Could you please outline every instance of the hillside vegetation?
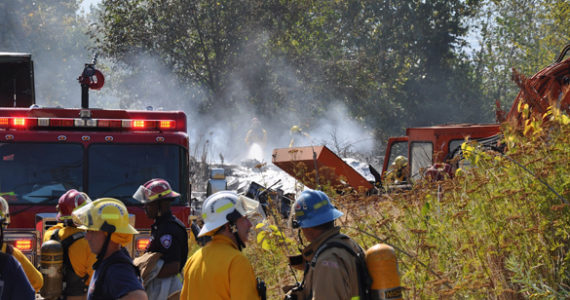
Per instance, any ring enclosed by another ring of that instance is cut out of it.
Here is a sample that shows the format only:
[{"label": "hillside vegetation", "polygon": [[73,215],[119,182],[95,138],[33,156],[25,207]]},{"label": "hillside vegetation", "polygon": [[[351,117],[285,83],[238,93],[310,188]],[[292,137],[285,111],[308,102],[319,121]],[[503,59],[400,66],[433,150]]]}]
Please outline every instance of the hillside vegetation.
[{"label": "hillside vegetation", "polygon": [[[344,232],[354,237],[365,249],[380,241],[390,244],[397,250],[401,278],[405,299],[461,298],[466,299],[568,299],[570,295],[570,209],[568,202],[570,195],[570,121],[568,116],[551,110],[543,120],[527,120],[525,128],[518,130],[504,129],[505,154],[477,149],[477,145],[465,145],[464,150],[466,157],[462,168],[453,179],[437,182],[418,182],[412,190],[378,196],[343,195],[334,198],[335,205],[346,214],[338,220]],[[297,232],[287,228],[284,221],[270,217],[266,226],[258,225],[258,242],[245,249],[257,274],[267,282],[269,299],[283,299],[281,288],[294,282],[292,271],[288,268],[286,255],[297,254]],[[296,273],[297,280],[301,281],[303,273]],[[280,232],[286,236],[284,241]]]}]

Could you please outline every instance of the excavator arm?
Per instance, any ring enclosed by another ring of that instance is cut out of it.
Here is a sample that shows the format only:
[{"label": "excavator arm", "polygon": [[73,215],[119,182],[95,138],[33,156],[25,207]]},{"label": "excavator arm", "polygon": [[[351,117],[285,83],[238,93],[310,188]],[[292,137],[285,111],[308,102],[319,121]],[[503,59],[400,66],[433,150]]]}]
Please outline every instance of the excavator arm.
[{"label": "excavator arm", "polygon": [[[568,44],[561,52],[556,61],[552,64],[543,69],[528,79],[523,75],[513,69],[513,79],[521,89],[505,119],[514,125],[518,126],[522,125],[523,119],[518,107],[522,104],[528,104],[532,115],[538,118],[542,118],[542,116],[547,110],[551,106],[558,108],[566,113],[570,113],[570,58],[563,60],[567,53],[570,52],[570,44]],[[498,120],[502,122],[506,120]]]}]

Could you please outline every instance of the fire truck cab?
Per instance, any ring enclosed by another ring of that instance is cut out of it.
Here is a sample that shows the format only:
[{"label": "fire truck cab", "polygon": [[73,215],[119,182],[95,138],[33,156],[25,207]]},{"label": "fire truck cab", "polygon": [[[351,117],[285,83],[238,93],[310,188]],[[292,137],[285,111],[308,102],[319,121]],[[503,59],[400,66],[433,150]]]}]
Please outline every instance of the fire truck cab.
[{"label": "fire truck cab", "polygon": [[398,156],[405,156],[408,160],[408,172],[412,180],[417,179],[423,176],[423,172],[431,166],[438,163],[446,163],[451,154],[458,149],[466,139],[477,140],[491,137],[499,133],[500,129],[499,124],[447,124],[434,126],[407,128],[405,136],[395,137],[389,138],[386,149],[382,172],[383,180],[390,170],[389,168]]},{"label": "fire truck cab", "polygon": [[[189,206],[191,187],[189,180],[189,141],[187,133],[186,115],[182,112],[110,110],[91,108],[65,108],[13,107],[15,91],[5,92],[12,101],[6,101],[8,107],[0,107],[0,196],[4,197],[10,205],[11,223],[5,233],[5,240],[24,252],[35,265],[44,232],[55,223],[56,205],[59,197],[70,188],[85,192],[94,200],[103,197],[111,197],[123,201],[127,207],[133,224],[142,233],[135,237],[129,248],[135,256],[145,250],[152,220],[147,218],[142,206],[131,197],[139,186],[153,178],[165,178],[182,197],[171,205],[173,213],[188,226]],[[8,67],[0,63],[0,87],[10,87],[6,82],[13,65]],[[33,80],[27,90],[33,92]]]}]

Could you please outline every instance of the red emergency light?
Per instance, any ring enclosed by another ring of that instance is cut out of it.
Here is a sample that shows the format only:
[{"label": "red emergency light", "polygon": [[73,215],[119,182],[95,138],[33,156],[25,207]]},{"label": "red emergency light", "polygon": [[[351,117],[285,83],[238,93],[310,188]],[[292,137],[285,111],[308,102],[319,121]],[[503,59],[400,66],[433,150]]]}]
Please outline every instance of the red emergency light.
[{"label": "red emergency light", "polygon": [[136,242],[136,248],[138,251],[142,251],[146,250],[147,247],[150,242],[150,239],[148,238],[138,238]]},{"label": "red emergency light", "polygon": [[14,118],[12,119],[13,123],[13,126],[16,127],[26,127],[27,119],[25,118]]},{"label": "red emergency light", "polygon": [[136,129],[146,128],[145,127],[145,120],[133,120],[132,123],[132,127]]},{"label": "red emergency light", "polygon": [[159,128],[162,129],[171,129],[175,127],[175,122],[170,120],[164,120],[159,122]]},{"label": "red emergency light", "polygon": [[18,249],[21,251],[28,251],[32,250],[32,240],[30,239],[17,239],[19,240],[15,240],[13,245]]}]

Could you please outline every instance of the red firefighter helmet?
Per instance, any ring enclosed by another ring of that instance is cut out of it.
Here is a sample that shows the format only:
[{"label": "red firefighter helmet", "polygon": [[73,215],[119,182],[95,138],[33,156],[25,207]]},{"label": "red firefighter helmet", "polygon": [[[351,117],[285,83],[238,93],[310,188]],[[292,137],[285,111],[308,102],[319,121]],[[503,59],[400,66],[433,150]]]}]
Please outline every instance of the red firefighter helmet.
[{"label": "red firefighter helmet", "polygon": [[83,205],[87,202],[88,204],[92,200],[84,193],[78,191],[74,189],[70,189],[59,198],[57,206],[57,210],[58,212],[56,217],[57,221],[72,220],[71,214],[72,215],[73,210]]},{"label": "red firefighter helmet", "polygon": [[143,185],[137,190],[133,196],[134,199],[142,203],[148,203],[153,202],[158,200],[167,199],[171,200],[180,196],[180,194],[172,190],[170,184],[166,180],[158,178],[150,180]]}]

